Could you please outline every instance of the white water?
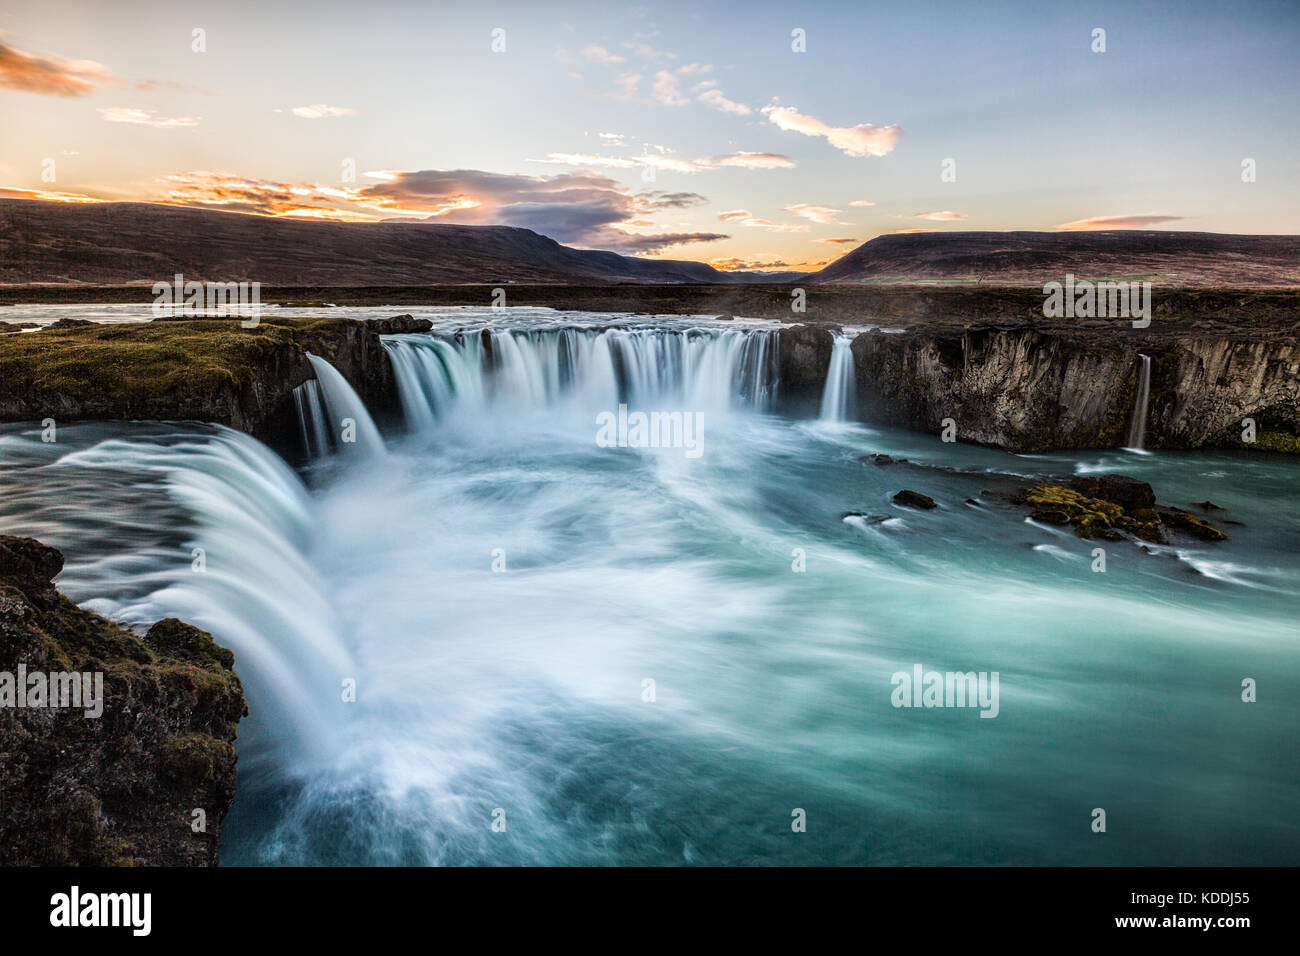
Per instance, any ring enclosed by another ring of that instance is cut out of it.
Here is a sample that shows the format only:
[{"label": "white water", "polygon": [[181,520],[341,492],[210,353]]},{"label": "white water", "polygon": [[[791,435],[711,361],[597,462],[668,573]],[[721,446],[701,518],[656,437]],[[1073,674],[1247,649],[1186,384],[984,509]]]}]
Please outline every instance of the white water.
[{"label": "white water", "polygon": [[613,411],[621,401],[638,410],[678,410],[726,416],[738,408],[767,409],[777,392],[775,336],[768,330],[559,329],[527,331],[494,330],[485,343],[480,332],[441,336],[413,334],[384,337],[384,345],[392,359],[408,427],[414,431],[426,430],[443,421],[480,427],[492,411],[581,410]]},{"label": "white water", "polygon": [[1128,437],[1127,447],[1139,451],[1143,450],[1148,409],[1151,362],[1150,357],[1139,353],[1140,365],[1138,383]]},{"label": "white water", "polygon": [[319,458],[329,453],[331,448],[328,436],[327,423],[319,382],[310,380],[295,388],[293,393],[300,429],[300,436],[305,452],[309,458]]},{"label": "white water", "polygon": [[843,422],[852,417],[854,411],[856,384],[854,373],[854,362],[851,347],[853,335],[840,334],[835,337],[820,409],[820,418],[824,421]]},{"label": "white water", "polygon": [[328,415],[328,432],[335,446],[347,454],[369,457],[382,456],[385,452],[384,442],[365,405],[344,377],[327,361],[309,353],[308,358],[315,371]]}]

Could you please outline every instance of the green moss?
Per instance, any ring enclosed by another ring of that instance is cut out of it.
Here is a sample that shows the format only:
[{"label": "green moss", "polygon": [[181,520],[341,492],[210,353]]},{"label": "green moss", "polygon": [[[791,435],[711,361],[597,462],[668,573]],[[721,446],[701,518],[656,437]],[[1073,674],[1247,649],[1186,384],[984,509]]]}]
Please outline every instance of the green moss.
[{"label": "green moss", "polygon": [[1066,487],[1054,485],[1033,486],[1022,494],[1019,499],[1033,508],[1031,515],[1034,519],[1054,524],[1072,526],[1076,534],[1084,538],[1091,538],[1118,525],[1124,515],[1123,509],[1118,505],[1099,499],[1089,497]]},{"label": "green moss", "polygon": [[263,319],[256,328],[243,329],[236,319],[162,320],[139,324],[100,325],[0,336],[0,379],[10,391],[42,389],[79,397],[108,392],[138,398],[156,397],[180,388],[203,390],[240,386],[251,379],[256,362],[277,348],[323,339],[355,319]]},{"label": "green moss", "polygon": [[1243,447],[1250,449],[1296,455],[1300,455],[1300,436],[1279,432],[1258,431],[1256,435],[1256,441],[1252,444],[1243,443]]},{"label": "green moss", "polygon": [[234,757],[233,747],[228,743],[204,734],[192,733],[163,740],[161,755],[163,775],[173,784],[184,787],[191,787],[211,781]]},{"label": "green moss", "polygon": [[1129,514],[1118,504],[1085,495],[1067,487],[1055,485],[1042,485],[1032,487],[1018,495],[1016,501],[1032,507],[1031,517],[1042,522],[1072,527],[1077,535],[1083,538],[1106,536],[1106,532],[1127,532],[1141,539],[1159,543],[1165,542],[1164,528],[1160,515],[1153,509],[1145,508]]}]

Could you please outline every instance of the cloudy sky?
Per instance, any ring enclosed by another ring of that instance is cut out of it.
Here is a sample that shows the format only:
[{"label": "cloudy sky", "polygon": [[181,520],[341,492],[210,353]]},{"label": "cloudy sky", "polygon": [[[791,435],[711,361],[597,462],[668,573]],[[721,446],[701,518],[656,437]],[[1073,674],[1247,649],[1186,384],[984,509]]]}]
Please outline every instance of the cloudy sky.
[{"label": "cloudy sky", "polygon": [[1026,3],[704,2],[643,4],[554,2],[247,2],[0,0],[0,197],[170,202],[268,215],[508,224],[527,227],[574,246],[706,261],[724,268],[805,268],[824,263],[875,236],[905,230],[1156,228],[1247,233],[1300,233],[1299,3],[1219,2]]}]

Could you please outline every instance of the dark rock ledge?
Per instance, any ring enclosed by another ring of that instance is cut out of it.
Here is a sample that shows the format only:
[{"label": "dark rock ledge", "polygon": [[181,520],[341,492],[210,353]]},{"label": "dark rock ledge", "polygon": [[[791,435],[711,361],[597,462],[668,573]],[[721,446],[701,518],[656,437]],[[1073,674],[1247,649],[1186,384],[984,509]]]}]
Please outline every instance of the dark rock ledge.
[{"label": "dark rock ledge", "polygon": [[152,420],[171,421],[193,420],[227,425],[266,440],[290,426],[296,429],[292,390],[315,376],[307,352],[329,359],[376,414],[397,408],[396,381],[379,336],[386,333],[428,331],[432,323],[406,315],[381,320],[264,318],[256,328],[245,329],[234,319],[169,319],[137,324],[62,326],[29,333],[0,335],[0,421]]},{"label": "dark rock ledge", "polygon": [[[93,865],[193,866],[217,864],[221,825],[234,797],[236,759],[233,744],[241,717],[247,713],[240,680],[232,671],[233,653],[216,645],[208,634],[172,618],[158,622],[142,638],[74,604],[51,584],[63,565],[61,553],[33,539],[0,536],[0,672],[16,676],[20,664],[28,672],[103,672],[102,716],[88,719],[83,709],[0,706],[0,866],[41,865]],[[195,833],[196,809],[204,812],[205,829]]]}]

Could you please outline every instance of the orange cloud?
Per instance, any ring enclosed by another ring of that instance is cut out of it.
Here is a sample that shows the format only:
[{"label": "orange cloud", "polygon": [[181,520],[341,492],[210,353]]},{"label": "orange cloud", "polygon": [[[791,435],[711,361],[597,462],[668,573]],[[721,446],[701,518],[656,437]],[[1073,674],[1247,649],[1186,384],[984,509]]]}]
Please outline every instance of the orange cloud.
[{"label": "orange cloud", "polygon": [[832,224],[838,221],[835,217],[839,214],[840,210],[830,207],[801,203],[784,206],[785,210],[798,216],[819,224]]},{"label": "orange cloud", "polygon": [[968,217],[959,213],[948,210],[939,211],[916,214],[914,218],[936,221],[953,221],[964,220]]},{"label": "orange cloud", "polygon": [[89,60],[70,60],[55,56],[36,56],[0,42],[0,87],[39,94],[69,97],[85,96],[99,88],[115,81],[112,75],[105,65]]},{"label": "orange cloud", "polygon": [[778,270],[791,268],[787,262],[773,257],[760,256],[715,258],[708,260],[708,264],[714,268],[723,271],[770,270]]},{"label": "orange cloud", "polygon": [[1157,215],[1130,215],[1124,216],[1095,217],[1066,223],[1055,227],[1063,231],[1090,231],[1120,229],[1138,229],[1166,222],[1178,221],[1186,218],[1181,216]]},{"label": "orange cloud", "polygon": [[0,198],[9,199],[27,199],[73,203],[98,203],[110,201],[75,193],[55,192],[38,189],[30,189],[18,187],[0,187]]}]

